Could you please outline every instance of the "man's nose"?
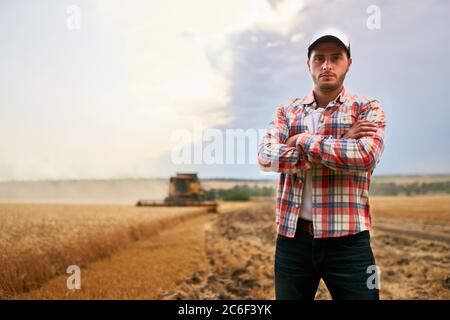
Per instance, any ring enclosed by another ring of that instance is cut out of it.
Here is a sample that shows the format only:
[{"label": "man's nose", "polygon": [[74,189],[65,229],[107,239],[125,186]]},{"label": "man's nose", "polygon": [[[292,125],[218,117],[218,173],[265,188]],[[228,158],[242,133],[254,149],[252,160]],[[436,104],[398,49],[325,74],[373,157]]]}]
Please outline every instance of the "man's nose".
[{"label": "man's nose", "polygon": [[325,59],[324,63],[322,65],[322,69],[325,70],[330,70],[331,68],[331,64],[329,60],[327,59]]}]

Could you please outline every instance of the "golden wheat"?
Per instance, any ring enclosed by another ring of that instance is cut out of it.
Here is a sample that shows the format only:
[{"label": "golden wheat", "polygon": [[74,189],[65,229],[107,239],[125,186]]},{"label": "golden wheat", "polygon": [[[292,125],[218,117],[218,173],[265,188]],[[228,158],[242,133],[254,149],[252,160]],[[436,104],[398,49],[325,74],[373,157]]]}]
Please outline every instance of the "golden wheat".
[{"label": "golden wheat", "polygon": [[109,256],[115,251],[126,246],[136,240],[156,234],[160,231],[193,216],[204,214],[206,209],[192,208],[139,208],[130,206],[106,205],[68,205],[56,204],[52,205],[36,204],[0,204],[0,298],[10,297],[17,293],[25,292],[38,287],[53,276],[65,272],[68,266],[74,264],[82,267],[96,260]]}]

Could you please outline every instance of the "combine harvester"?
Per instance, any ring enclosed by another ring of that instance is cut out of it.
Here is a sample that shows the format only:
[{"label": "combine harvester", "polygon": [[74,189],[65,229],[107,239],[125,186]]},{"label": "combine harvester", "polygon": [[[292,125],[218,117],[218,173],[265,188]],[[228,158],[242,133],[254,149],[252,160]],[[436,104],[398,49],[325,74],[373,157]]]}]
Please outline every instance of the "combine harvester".
[{"label": "combine harvester", "polygon": [[139,200],[135,205],[141,207],[143,206],[148,207],[148,206],[155,207],[203,207],[208,208],[207,212],[217,212],[218,203],[214,202],[208,202],[204,201],[204,197],[200,182],[196,173],[177,173],[176,177],[171,177],[169,182],[168,197],[164,198],[164,202],[160,202],[148,200]]}]

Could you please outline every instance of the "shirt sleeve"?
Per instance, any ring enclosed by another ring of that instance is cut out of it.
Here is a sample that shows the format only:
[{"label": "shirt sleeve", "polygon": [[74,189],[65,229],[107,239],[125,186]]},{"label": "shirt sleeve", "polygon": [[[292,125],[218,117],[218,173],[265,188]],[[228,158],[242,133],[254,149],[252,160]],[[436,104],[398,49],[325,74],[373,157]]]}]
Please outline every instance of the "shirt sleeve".
[{"label": "shirt sleeve", "polygon": [[372,171],[379,162],[384,149],[385,137],[385,115],[381,106],[377,100],[374,100],[361,107],[361,112],[358,120],[368,120],[378,125],[373,136],[366,136],[358,139],[338,138],[334,138],[333,136],[315,135],[307,133],[303,133],[299,135],[296,141],[296,145],[300,147],[311,163],[316,164],[322,164],[334,170],[368,171]]},{"label": "shirt sleeve", "polygon": [[271,171],[283,173],[293,174],[303,170],[308,170],[311,165],[308,161],[306,156],[302,153],[301,149],[297,146],[288,147],[285,142],[290,137],[288,122],[284,105],[279,105],[276,110],[276,115],[274,120],[270,122],[266,133],[263,137],[258,147],[258,164],[262,171]]}]

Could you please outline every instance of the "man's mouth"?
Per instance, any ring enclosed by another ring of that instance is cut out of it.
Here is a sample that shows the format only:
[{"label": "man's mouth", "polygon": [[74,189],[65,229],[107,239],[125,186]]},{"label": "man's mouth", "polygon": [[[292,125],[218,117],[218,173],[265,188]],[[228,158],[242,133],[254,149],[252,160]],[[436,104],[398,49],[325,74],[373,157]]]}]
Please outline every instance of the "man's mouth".
[{"label": "man's mouth", "polygon": [[334,75],[332,74],[324,74],[319,77],[334,77]]}]

